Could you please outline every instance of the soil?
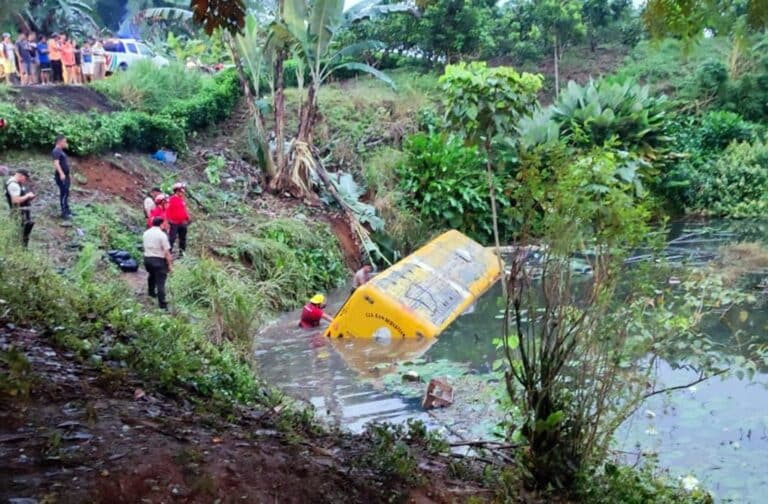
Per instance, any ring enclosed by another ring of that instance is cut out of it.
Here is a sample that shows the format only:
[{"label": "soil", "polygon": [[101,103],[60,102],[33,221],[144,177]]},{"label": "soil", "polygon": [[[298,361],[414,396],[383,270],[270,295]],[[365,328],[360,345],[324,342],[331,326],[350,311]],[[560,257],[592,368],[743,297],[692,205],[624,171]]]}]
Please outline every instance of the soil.
[{"label": "soil", "polygon": [[[20,348],[30,365],[23,377],[32,389],[11,401],[0,394],[0,502],[31,498],[30,502],[84,503],[175,502],[189,503],[232,502],[276,502],[285,503],[386,502],[397,493],[404,501],[423,503],[459,502],[490,496],[486,490],[447,478],[447,459],[423,456],[419,465],[429,484],[412,490],[399,483],[382,481],[375,473],[356,467],[355,458],[367,448],[362,439],[339,434],[287,434],[276,428],[276,411],[241,410],[228,422],[219,415],[197,411],[185,399],[169,397],[153,390],[115,363],[108,362],[104,371],[76,360],[74,356],[55,347],[43,335],[8,324],[0,330],[0,349]],[[1,376],[11,376],[11,363],[6,360],[0,361]]]},{"label": "soil", "polygon": [[[612,47],[598,46],[593,53],[587,45],[573,48],[566,48],[565,53],[561,59],[560,68],[560,75],[561,89],[571,80],[581,84],[611,73],[621,65],[628,53],[628,49],[624,46]],[[554,63],[552,58],[548,57],[532,65],[520,65],[520,70],[542,74],[552,84],[543,87],[539,94],[539,100],[543,106],[551,104],[554,98]],[[491,64],[495,66],[502,65],[518,66],[511,57],[493,59]]]},{"label": "soil", "polygon": [[140,205],[144,198],[149,187],[142,174],[138,173],[129,173],[126,169],[111,161],[97,158],[85,158],[77,161],[76,171],[82,178],[78,179],[78,185],[82,188],[97,192],[110,197],[119,197],[128,203]]},{"label": "soil", "polygon": [[43,106],[64,112],[74,112],[79,113],[92,111],[99,112],[108,112],[120,109],[112,100],[86,86],[55,86],[27,86],[14,88],[14,103],[21,109],[39,106]]},{"label": "soil", "polygon": [[342,213],[337,214],[328,214],[328,221],[332,231],[337,238],[348,267],[354,271],[361,267],[361,249],[357,242],[355,234],[352,229],[348,219]]}]

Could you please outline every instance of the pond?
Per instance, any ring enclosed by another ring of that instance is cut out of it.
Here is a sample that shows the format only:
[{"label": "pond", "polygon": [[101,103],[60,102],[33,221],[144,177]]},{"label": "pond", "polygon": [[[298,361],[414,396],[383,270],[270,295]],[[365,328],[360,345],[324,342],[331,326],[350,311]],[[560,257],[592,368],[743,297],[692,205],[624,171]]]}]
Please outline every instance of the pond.
[{"label": "pond", "polygon": [[[312,403],[320,417],[357,433],[370,421],[402,422],[414,418],[444,432],[450,438],[467,440],[489,437],[501,416],[496,404],[503,388],[491,370],[497,356],[493,338],[499,336],[500,287],[496,286],[435,341],[420,346],[412,345],[396,348],[380,348],[374,342],[364,346],[347,343],[331,345],[320,333],[301,329],[297,325],[299,312],[287,313],[256,336],[255,353],[260,375],[292,397]],[[624,459],[631,464],[635,453],[657,454],[660,466],[668,469],[674,477],[692,474],[721,502],[763,503],[768,492],[768,473],[763,466],[768,449],[768,365],[762,365],[751,380],[730,376],[715,378],[671,393],[652,397],[617,432],[614,448],[627,454]],[[742,241],[765,242],[768,237],[768,222],[742,221],[673,225],[669,257],[687,260],[713,258],[724,244]],[[757,335],[757,343],[768,344],[768,312],[763,305],[754,305],[708,316],[702,324],[710,337],[722,344],[723,351],[744,334]],[[456,389],[456,404],[443,410],[423,411],[420,403],[425,384],[431,376],[448,376]],[[658,360],[656,365],[660,384],[674,386],[695,381],[697,370]],[[333,314],[348,296],[348,287],[329,296],[329,309]],[[402,373],[419,373],[420,382],[403,382]]]}]

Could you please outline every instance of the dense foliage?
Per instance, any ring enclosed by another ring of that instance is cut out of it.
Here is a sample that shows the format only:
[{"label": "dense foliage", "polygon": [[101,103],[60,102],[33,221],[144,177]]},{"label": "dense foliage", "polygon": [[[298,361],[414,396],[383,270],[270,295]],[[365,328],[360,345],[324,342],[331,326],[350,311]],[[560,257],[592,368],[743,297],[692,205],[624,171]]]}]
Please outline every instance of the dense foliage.
[{"label": "dense foliage", "polygon": [[631,3],[625,0],[596,0],[560,2],[527,0],[520,2],[499,3],[482,0],[437,0],[421,6],[421,15],[398,14],[364,21],[350,27],[344,38],[351,40],[380,40],[388,46],[380,58],[383,63],[390,53],[421,55],[430,64],[439,62],[454,63],[465,58],[502,58],[518,64],[551,56],[556,45],[560,53],[586,35],[593,51],[601,43],[633,45],[637,40],[641,32],[638,18],[634,15]]},{"label": "dense foliage", "polygon": [[[490,212],[490,204],[488,198],[488,182],[485,172],[485,160],[476,147],[466,147],[458,136],[445,136],[435,133],[419,133],[409,137],[404,144],[405,158],[398,168],[401,191],[409,196],[402,202],[408,207],[419,213],[421,217],[439,227],[460,229],[481,242],[488,243],[492,240],[492,224],[487,218]],[[497,177],[495,181],[499,193],[502,188],[501,179]],[[504,226],[501,233],[506,236]]]},{"label": "dense foliage", "polygon": [[[65,114],[41,107],[23,110],[10,103],[0,104],[0,114],[8,123],[8,127],[0,131],[0,150],[16,149],[49,149],[53,143],[56,135],[63,134],[69,139],[71,152],[77,155],[94,154],[117,148],[150,151],[163,147],[181,151],[186,150],[186,138],[189,131],[204,128],[229,116],[238,100],[240,89],[236,76],[230,71],[218,75],[193,95],[176,99],[167,99],[158,111],[146,106],[148,111],[138,110],[120,111],[111,113]],[[108,82],[101,87],[116,98],[124,88],[121,81]],[[174,88],[165,88],[163,92],[166,97],[173,96]],[[160,75],[168,70],[155,69],[154,73]],[[139,66],[137,72],[143,71],[143,67]]]}]

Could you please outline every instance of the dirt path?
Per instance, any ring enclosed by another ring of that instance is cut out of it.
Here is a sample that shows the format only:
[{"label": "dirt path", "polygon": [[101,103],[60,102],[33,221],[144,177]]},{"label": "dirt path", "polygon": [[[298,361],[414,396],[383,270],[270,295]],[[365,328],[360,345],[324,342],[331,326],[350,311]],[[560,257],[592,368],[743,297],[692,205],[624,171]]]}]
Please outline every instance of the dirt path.
[{"label": "dirt path", "polygon": [[[123,368],[106,366],[106,372],[76,361],[74,356],[52,346],[40,334],[8,325],[0,330],[0,375],[7,377],[0,394],[0,502],[26,498],[33,502],[79,503],[84,502],[122,503],[135,502],[238,502],[261,503],[386,502],[395,490],[404,490],[405,502],[460,502],[472,495],[488,495],[458,482],[446,482],[446,464],[437,460],[422,460],[420,465],[430,482],[429,486],[411,490],[385,487],[372,473],[356,468],[352,457],[365,448],[357,437],[287,435],[276,428],[276,415],[252,410],[239,412],[230,423],[214,414],[197,411],[185,398],[172,399],[149,389]],[[17,383],[22,390],[12,402],[7,394]],[[21,354],[7,351],[11,346],[22,349]],[[23,383],[32,384],[25,395]]]}]

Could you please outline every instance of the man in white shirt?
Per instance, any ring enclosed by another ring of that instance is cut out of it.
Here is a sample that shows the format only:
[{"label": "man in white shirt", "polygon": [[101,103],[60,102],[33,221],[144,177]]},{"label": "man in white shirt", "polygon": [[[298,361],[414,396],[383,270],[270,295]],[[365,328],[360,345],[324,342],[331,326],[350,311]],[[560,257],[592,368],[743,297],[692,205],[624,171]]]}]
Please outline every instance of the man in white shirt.
[{"label": "man in white shirt", "polygon": [[368,282],[372,278],[372,274],[373,268],[369,263],[364,263],[360,269],[356,272],[353,278],[353,291]]},{"label": "man in white shirt", "polygon": [[28,246],[29,237],[34,224],[31,218],[31,212],[30,210],[31,200],[35,198],[35,194],[27,189],[26,184],[30,177],[29,172],[23,169],[19,169],[15,173],[6,183],[5,192],[7,201],[12,213],[16,215],[17,211],[21,218],[22,238],[22,243],[25,248]]},{"label": "man in white shirt", "polygon": [[160,309],[168,310],[166,300],[165,284],[168,275],[172,270],[172,256],[170,252],[170,243],[167,234],[160,229],[163,222],[163,217],[155,217],[152,222],[152,227],[143,233],[144,264],[148,274],[148,295],[151,297],[157,297]]},{"label": "man in white shirt", "polygon": [[149,192],[143,203],[143,207],[146,219],[150,217],[151,213],[156,207],[155,201],[158,195],[162,194],[161,189],[157,187],[153,187]]}]

